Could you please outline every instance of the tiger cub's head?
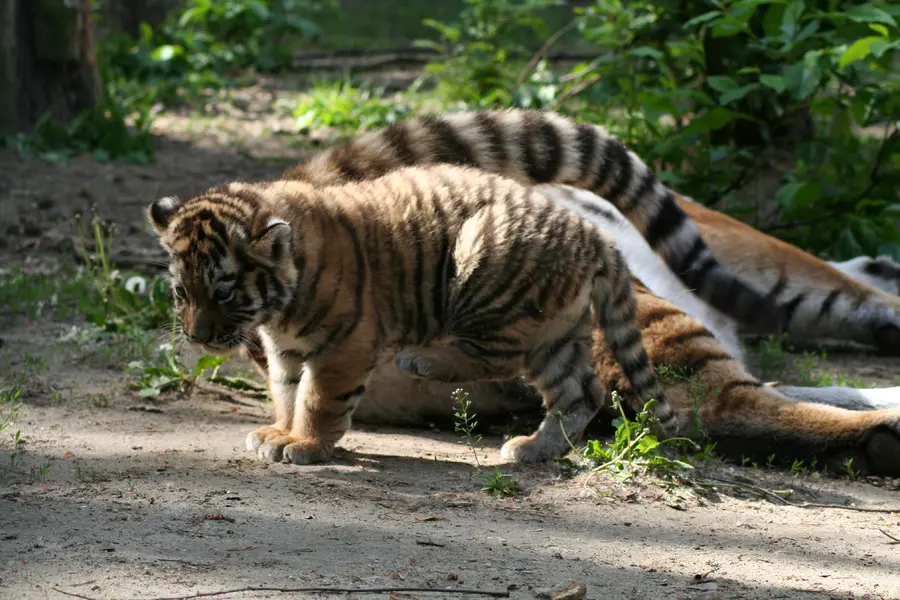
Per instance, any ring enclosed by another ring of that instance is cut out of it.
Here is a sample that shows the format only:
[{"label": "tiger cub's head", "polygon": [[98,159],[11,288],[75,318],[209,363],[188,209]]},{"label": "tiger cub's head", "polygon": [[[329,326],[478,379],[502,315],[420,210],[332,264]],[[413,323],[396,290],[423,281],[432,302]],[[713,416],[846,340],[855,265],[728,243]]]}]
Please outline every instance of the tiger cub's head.
[{"label": "tiger cub's head", "polygon": [[231,184],[188,199],[165,197],[154,202],[147,208],[147,218],[159,237],[160,244],[170,255],[169,271],[173,293],[183,332],[191,342],[202,345],[207,352],[228,352],[246,341],[254,328],[264,323],[285,306],[296,284],[297,272],[292,256],[292,231],[289,223],[263,209],[252,199],[231,193]]}]

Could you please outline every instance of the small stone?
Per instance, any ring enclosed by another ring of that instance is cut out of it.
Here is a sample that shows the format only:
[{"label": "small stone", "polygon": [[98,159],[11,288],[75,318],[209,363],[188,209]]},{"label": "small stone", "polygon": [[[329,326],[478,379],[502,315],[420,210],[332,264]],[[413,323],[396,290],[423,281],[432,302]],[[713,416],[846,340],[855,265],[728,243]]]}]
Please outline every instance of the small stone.
[{"label": "small stone", "polygon": [[551,588],[541,588],[534,591],[535,596],[541,600],[581,600],[587,595],[587,587],[584,582],[577,580],[569,580],[560,583]]}]

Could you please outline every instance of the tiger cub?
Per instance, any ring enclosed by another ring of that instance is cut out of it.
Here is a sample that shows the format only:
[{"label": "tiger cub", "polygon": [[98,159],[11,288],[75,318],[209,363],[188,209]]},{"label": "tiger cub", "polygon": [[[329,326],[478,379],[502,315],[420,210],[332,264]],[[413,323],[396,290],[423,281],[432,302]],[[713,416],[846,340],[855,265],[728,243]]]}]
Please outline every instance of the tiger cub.
[{"label": "tiger cub", "polygon": [[259,333],[268,366],[270,392],[276,407],[276,423],[249,433],[245,444],[267,460],[302,464],[327,460],[348,427],[375,368],[390,361],[406,376],[434,382],[461,383],[524,377],[542,393],[547,416],[534,434],[510,439],[500,451],[506,459],[531,462],[553,458],[569,448],[566,435],[577,438],[605,401],[605,391],[592,365],[592,333],[599,328],[641,403],[655,399],[655,413],[665,433],[678,428],[642,343],[630,273],[614,243],[597,228],[516,181],[473,169],[445,165],[399,170],[375,180],[321,188],[298,180],[227,184],[188,199],[162,198],[148,208],[148,218],[171,257],[170,272],[177,309],[187,338],[212,352],[230,352]]},{"label": "tiger cub", "polygon": [[763,334],[780,332],[782,324],[781,310],[774,301],[748,286],[719,263],[673,196],[641,159],[599,126],[575,122],[551,112],[524,110],[481,110],[403,120],[318,153],[305,163],[287,169],[284,178],[306,181],[317,186],[376,178],[402,166],[420,166],[440,163],[472,166],[486,171],[502,174],[525,184],[564,184],[590,191],[613,204],[639,232],[689,290],[721,312],[743,324],[748,330]]}]

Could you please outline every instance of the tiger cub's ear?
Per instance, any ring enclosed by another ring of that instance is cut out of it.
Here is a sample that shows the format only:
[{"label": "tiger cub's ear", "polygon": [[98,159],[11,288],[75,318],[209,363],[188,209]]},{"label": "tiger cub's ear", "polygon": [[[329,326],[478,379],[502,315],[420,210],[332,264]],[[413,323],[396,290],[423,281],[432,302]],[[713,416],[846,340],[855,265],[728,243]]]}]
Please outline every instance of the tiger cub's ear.
[{"label": "tiger cub's ear", "polygon": [[178,198],[169,196],[161,198],[153,202],[147,210],[147,216],[148,220],[158,234],[163,233],[166,229],[172,218],[177,211],[181,204]]},{"label": "tiger cub's ear", "polygon": [[263,221],[264,225],[255,232],[250,240],[249,251],[250,257],[260,263],[272,266],[290,254],[292,233],[291,226],[285,221],[276,217],[271,217]]}]

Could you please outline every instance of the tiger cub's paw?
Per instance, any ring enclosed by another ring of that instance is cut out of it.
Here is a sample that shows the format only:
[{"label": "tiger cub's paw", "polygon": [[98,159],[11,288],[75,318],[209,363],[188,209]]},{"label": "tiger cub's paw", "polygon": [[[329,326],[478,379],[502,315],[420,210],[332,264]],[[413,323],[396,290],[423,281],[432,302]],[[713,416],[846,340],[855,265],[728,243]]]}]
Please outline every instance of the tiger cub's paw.
[{"label": "tiger cub's paw", "polygon": [[560,453],[555,451],[551,444],[545,439],[536,435],[529,436],[519,436],[509,439],[501,448],[500,453],[502,458],[521,463],[534,463],[546,461],[556,457]]},{"label": "tiger cub's paw", "polygon": [[291,436],[285,431],[275,427],[269,426],[257,429],[249,433],[246,439],[246,446],[249,451],[255,451],[259,457],[274,462],[286,461],[295,464],[309,464],[326,460],[331,457],[333,446],[326,446],[313,440]]}]

